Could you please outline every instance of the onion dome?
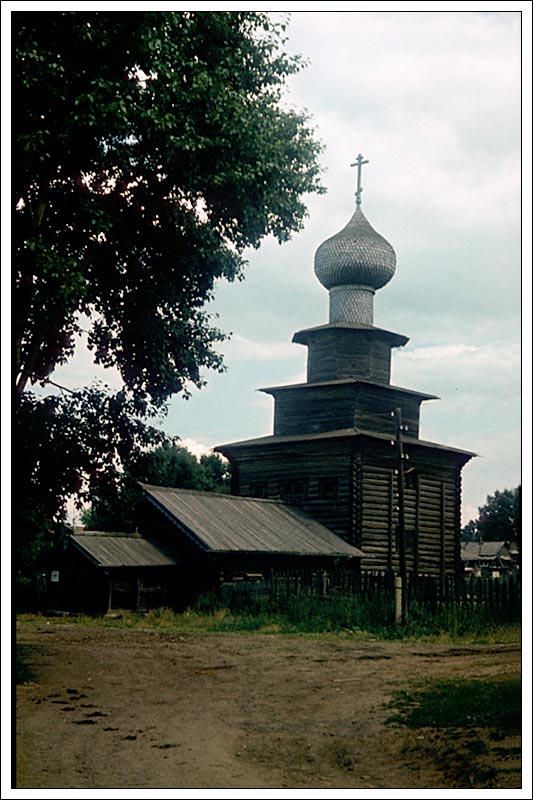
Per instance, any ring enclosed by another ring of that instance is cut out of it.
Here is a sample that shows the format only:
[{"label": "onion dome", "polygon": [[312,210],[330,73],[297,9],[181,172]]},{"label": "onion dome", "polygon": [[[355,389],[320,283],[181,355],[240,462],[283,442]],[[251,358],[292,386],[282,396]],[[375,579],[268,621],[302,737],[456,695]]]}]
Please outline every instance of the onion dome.
[{"label": "onion dome", "polygon": [[394,275],[396,264],[396,255],[391,245],[378,233],[372,227],[361,210],[361,167],[368,162],[360,154],[352,166],[357,166],[357,174],[356,209],[351,219],[342,230],[322,243],[315,252],[315,274],[322,285],[329,290],[330,304],[330,323],[347,323],[373,325],[373,297],[376,290],[384,286]]},{"label": "onion dome", "polygon": [[396,260],[394,249],[383,237],[374,230],[358,206],[348,224],[339,232],[322,243],[318,248],[315,255],[315,274],[322,285],[328,289],[342,285],[358,285],[378,289],[390,281],[395,272]]}]

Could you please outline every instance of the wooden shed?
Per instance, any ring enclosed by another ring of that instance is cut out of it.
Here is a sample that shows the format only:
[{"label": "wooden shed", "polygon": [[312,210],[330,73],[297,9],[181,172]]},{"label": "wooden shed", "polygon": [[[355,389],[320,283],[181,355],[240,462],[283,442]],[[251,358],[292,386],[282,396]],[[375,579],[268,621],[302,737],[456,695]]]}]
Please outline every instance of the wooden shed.
[{"label": "wooden shed", "polygon": [[146,611],[172,602],[176,574],[181,563],[179,553],[153,536],[145,537],[138,533],[88,531],[83,530],[71,534],[66,553],[53,564],[48,576],[46,601],[48,608],[101,613],[124,609]]},{"label": "wooden shed", "polygon": [[[196,596],[210,590],[218,591],[222,583],[251,575],[269,581],[273,573],[295,570],[318,573],[343,563],[353,570],[362,556],[361,551],[336,535],[320,522],[300,509],[278,501],[143,485],[144,495],[136,507],[138,532],[134,534],[91,531],[77,532],[71,536],[68,550],[63,559],[54,565],[49,575],[47,604],[49,608],[80,610],[104,613],[124,609],[143,611],[159,606],[183,608]],[[58,577],[56,582],[50,580],[53,573]]]}]

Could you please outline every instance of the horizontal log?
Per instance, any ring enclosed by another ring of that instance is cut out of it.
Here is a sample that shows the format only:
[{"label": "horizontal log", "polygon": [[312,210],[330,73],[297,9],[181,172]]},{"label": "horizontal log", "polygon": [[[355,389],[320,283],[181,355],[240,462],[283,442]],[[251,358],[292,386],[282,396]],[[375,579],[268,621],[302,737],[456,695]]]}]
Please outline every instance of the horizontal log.
[{"label": "horizontal log", "polygon": [[372,496],[382,496],[380,495],[388,496],[391,490],[389,484],[384,482],[380,484],[376,483],[368,483],[365,481],[362,486],[362,490],[366,498],[367,495]]},{"label": "horizontal log", "polygon": [[[377,508],[388,507],[390,503],[389,494],[384,492],[381,494],[370,494],[363,492],[362,505],[368,507],[373,507]],[[394,500],[393,503],[394,506]]]},{"label": "horizontal log", "polygon": [[372,464],[363,464],[363,470],[364,474],[376,474],[381,475],[386,474],[390,472],[390,468],[376,465]]},{"label": "horizontal log", "polygon": [[389,538],[389,527],[387,526],[376,524],[372,524],[364,521],[362,527],[364,535],[368,535],[376,537]]}]

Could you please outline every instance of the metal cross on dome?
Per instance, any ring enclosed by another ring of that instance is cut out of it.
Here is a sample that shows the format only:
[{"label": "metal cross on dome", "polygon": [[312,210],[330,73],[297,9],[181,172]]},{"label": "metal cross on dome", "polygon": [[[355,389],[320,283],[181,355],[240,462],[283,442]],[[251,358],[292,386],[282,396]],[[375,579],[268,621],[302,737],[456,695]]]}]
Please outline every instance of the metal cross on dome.
[{"label": "metal cross on dome", "polygon": [[368,160],[364,160],[364,158],[360,153],[357,157],[355,162],[350,165],[352,167],[357,166],[357,189],[355,193],[356,200],[356,204],[358,207],[361,203],[361,195],[363,188],[361,185],[361,173],[363,164],[367,164],[370,162]]}]

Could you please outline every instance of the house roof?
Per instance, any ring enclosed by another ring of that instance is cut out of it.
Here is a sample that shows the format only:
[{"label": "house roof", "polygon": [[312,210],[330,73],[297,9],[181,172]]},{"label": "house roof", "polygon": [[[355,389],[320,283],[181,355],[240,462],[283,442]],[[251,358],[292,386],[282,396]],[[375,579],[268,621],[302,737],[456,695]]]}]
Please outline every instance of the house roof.
[{"label": "house roof", "polygon": [[326,527],[299,509],[281,501],[260,499],[163,487],[141,484],[149,501],[170,518],[173,522],[205,551],[217,553],[237,552],[330,557],[362,557],[363,553],[343,540]]},{"label": "house roof", "polygon": [[97,567],[137,567],[172,566],[179,562],[160,544],[152,540],[145,539],[138,534],[108,533],[88,531],[81,533],[74,533],[70,538],[76,548],[92,561]]},{"label": "house roof", "polygon": [[482,559],[489,560],[495,559],[499,556],[504,558],[509,557],[509,553],[505,541],[474,541],[470,542],[461,542],[461,558],[466,561]]}]

